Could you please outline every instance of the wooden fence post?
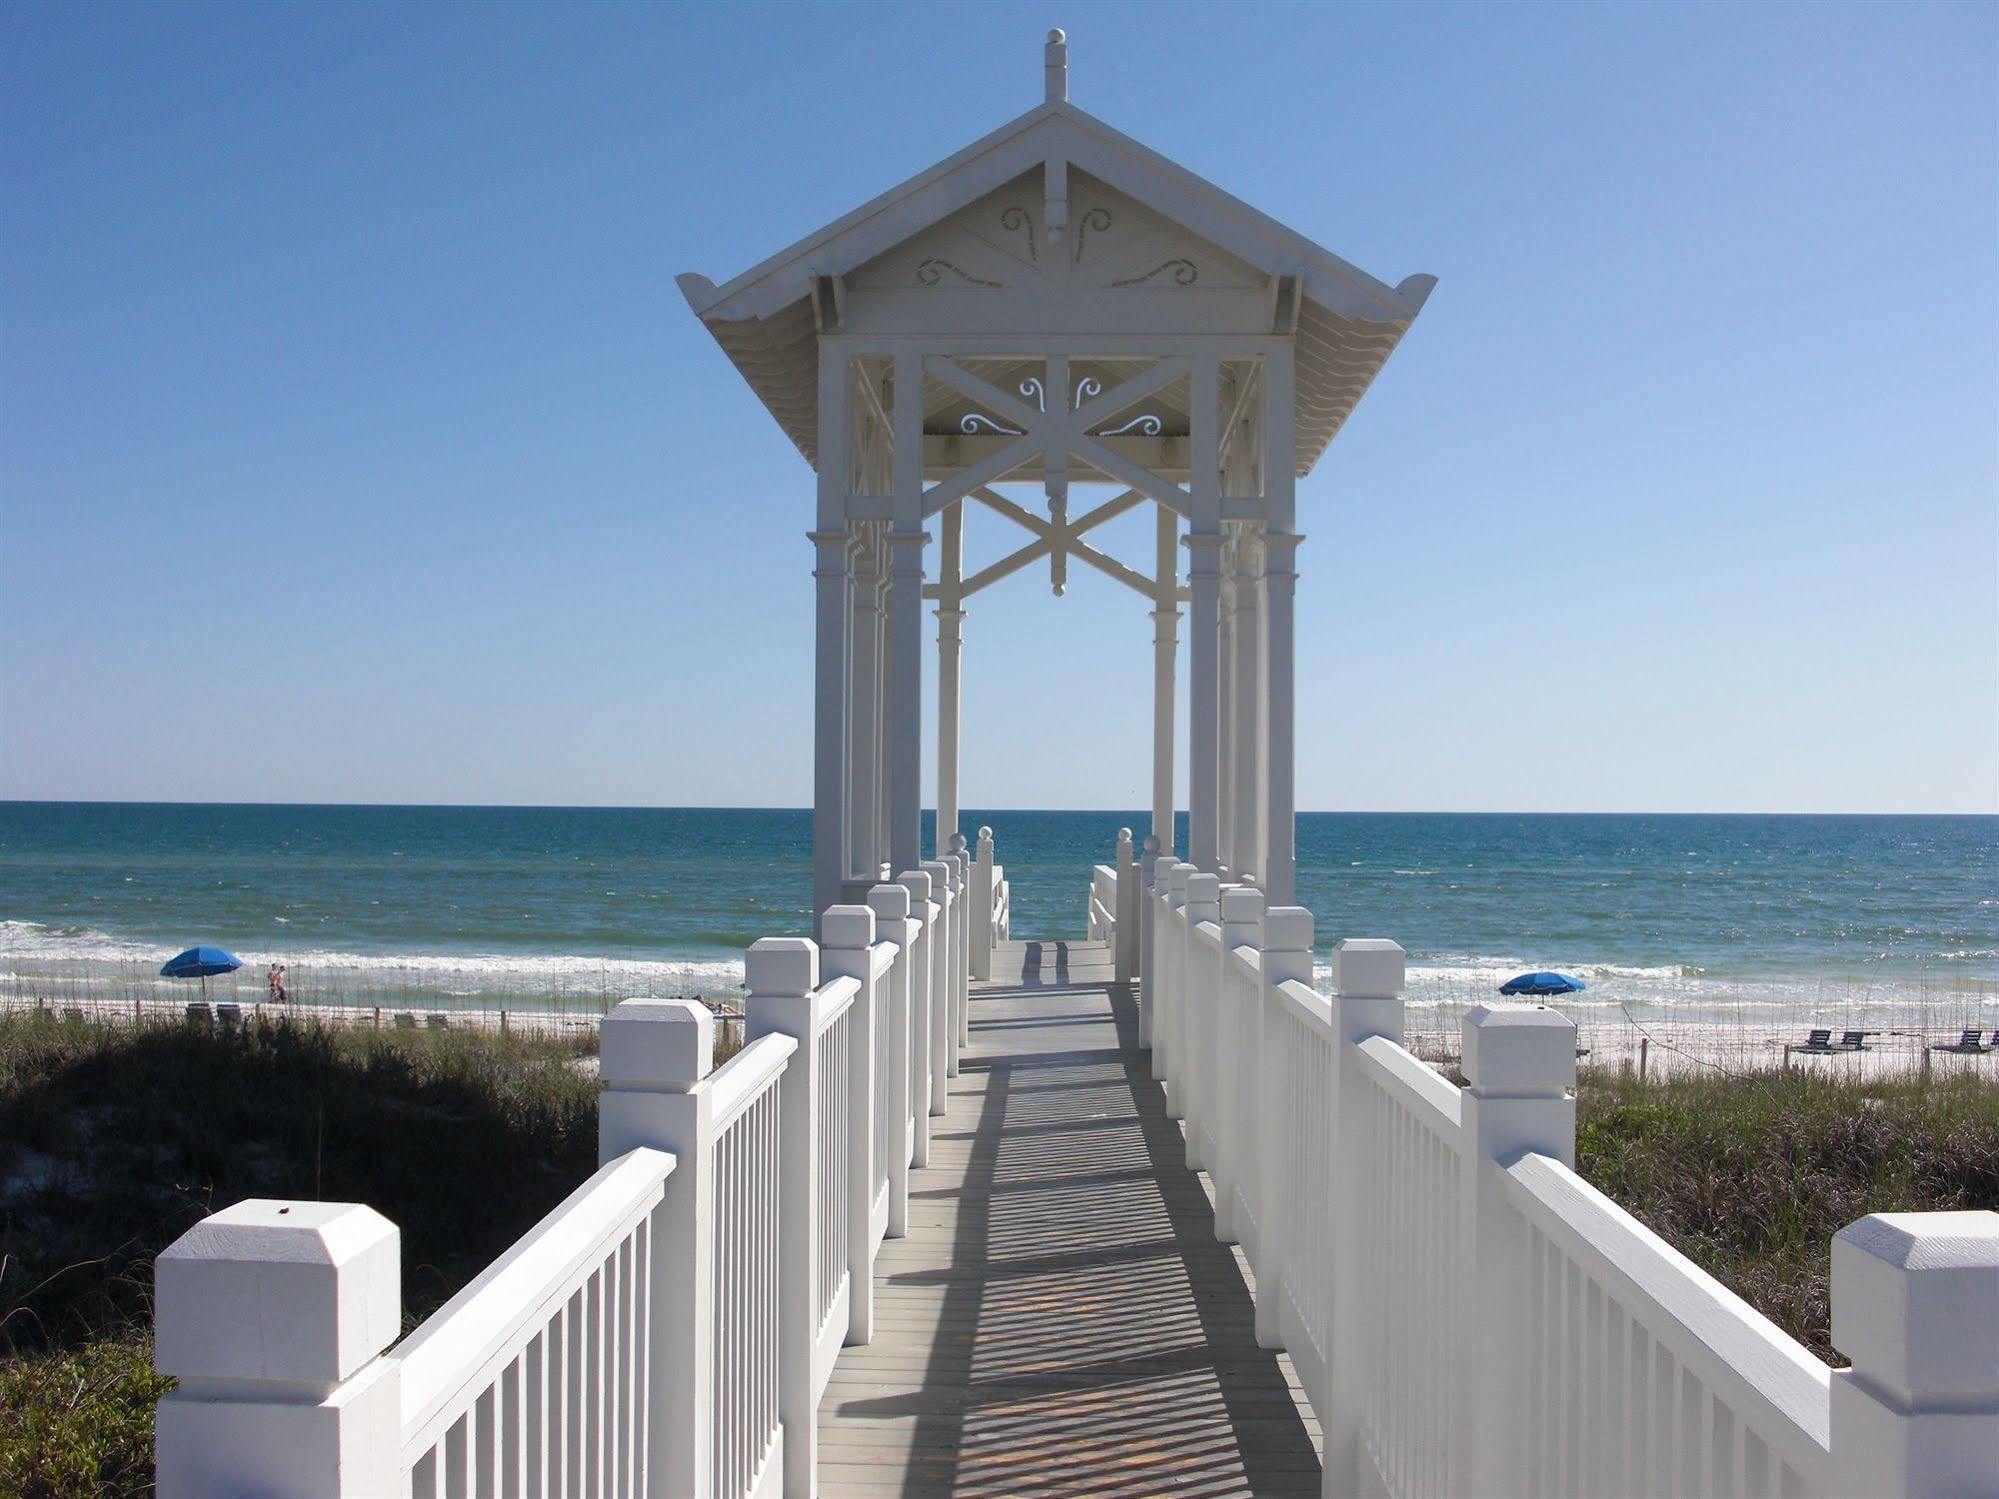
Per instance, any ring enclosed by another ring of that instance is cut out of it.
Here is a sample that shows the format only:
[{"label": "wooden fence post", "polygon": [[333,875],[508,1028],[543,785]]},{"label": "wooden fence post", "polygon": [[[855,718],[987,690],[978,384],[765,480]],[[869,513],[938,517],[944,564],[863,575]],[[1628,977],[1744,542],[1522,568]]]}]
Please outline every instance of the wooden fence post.
[{"label": "wooden fence post", "polygon": [[599,1162],[605,1164],[642,1145],[674,1154],[675,1167],[655,1215],[650,1296],[648,1427],[648,1493],[713,1499],[716,1401],[713,1124],[710,1096],[702,1084],[713,1070],[713,1016],[704,1004],[686,1000],[637,998],[624,1000],[605,1015],[600,1028]]},{"label": "wooden fence post", "polygon": [[928,1109],[919,1109],[916,1165],[927,1166],[931,1133],[930,1117],[943,1115],[948,1104],[949,1039],[934,978],[933,949],[944,937],[937,920],[940,909],[933,896],[931,875],[921,869],[901,874],[897,881],[911,892],[911,915],[924,929],[915,950],[912,979],[921,1018],[918,1022],[928,1049]]},{"label": "wooden fence post", "polygon": [[1156,956],[1154,944],[1159,875],[1163,867],[1158,838],[1148,835],[1138,864],[1141,886],[1137,899],[1139,956],[1138,988],[1134,996],[1138,1013],[1138,1046],[1149,1051],[1152,1047],[1156,1000]]},{"label": "wooden fence post", "polygon": [[1220,879],[1217,875],[1196,870],[1188,876],[1182,926],[1179,1053],[1176,1065],[1184,1080],[1181,1092],[1186,1141],[1186,1163],[1190,1169],[1208,1169],[1201,1143],[1202,1120],[1210,1118],[1214,1100],[1203,1085],[1213,1074],[1213,997],[1206,992],[1214,982],[1216,971],[1198,961],[1199,946],[1198,927],[1203,922],[1219,922]]},{"label": "wooden fence post", "polygon": [[1234,981],[1235,947],[1256,948],[1264,906],[1263,893],[1252,886],[1240,885],[1223,890],[1220,901],[1221,938],[1216,991],[1216,1036],[1212,1055],[1217,1085],[1213,1102],[1216,1157],[1210,1168],[1215,1194],[1215,1234],[1223,1242],[1238,1242],[1241,1232],[1236,1195],[1252,1195],[1257,1148],[1257,1117],[1244,1084],[1246,1072],[1257,1076],[1260,1007],[1238,1006],[1239,987]]},{"label": "wooden fence post", "polygon": [[953,930],[967,915],[964,889],[954,890],[950,863],[942,859],[921,861],[919,868],[931,877],[931,901],[939,908],[930,955],[931,980],[936,997],[934,1011],[947,1037],[946,1062],[947,1076],[959,1076],[960,1032],[958,988],[952,973]]},{"label": "wooden fence post", "polygon": [[[1271,907],[1264,910],[1259,924],[1260,972],[1258,1015],[1259,1055],[1272,1071],[1252,1102],[1259,1115],[1257,1170],[1260,1232],[1252,1267],[1256,1278],[1255,1331],[1258,1346],[1268,1349],[1284,1348],[1281,1308],[1286,1281],[1312,1272],[1309,1265],[1291,1263],[1289,1255],[1293,1233],[1289,1219],[1292,1185],[1283,1180],[1284,1154],[1272,1145],[1296,1124],[1286,1113],[1286,1100],[1274,1070],[1286,1034],[1276,990],[1285,981],[1312,985],[1314,925],[1312,913],[1304,907]],[[1318,1107],[1331,1108],[1330,1100],[1318,1100]]]},{"label": "wooden fence post", "polygon": [[914,1036],[912,953],[916,932],[909,918],[910,892],[904,885],[883,883],[869,890],[868,905],[875,914],[877,937],[897,949],[884,995],[880,996],[882,1060],[879,1076],[888,1093],[885,1112],[892,1125],[887,1148],[888,1186],[888,1237],[899,1238],[906,1236],[914,1125],[912,1097],[922,1078]]},{"label": "wooden fence post", "polygon": [[847,1260],[850,1288],[848,1346],[864,1345],[872,1340],[874,1319],[872,1268],[874,1079],[876,1070],[877,990],[873,975],[875,913],[866,905],[831,906],[821,915],[821,979],[852,977],[861,985],[850,1016],[848,1102],[850,1159],[836,1164],[834,1179],[847,1194]]},{"label": "wooden fence post", "polygon": [[821,1292],[815,1255],[820,1217],[817,1142],[812,1138],[823,1080],[818,1074],[814,1005],[819,983],[818,948],[809,938],[765,938],[752,945],[746,956],[745,1043],[773,1033],[793,1037],[798,1045],[780,1081],[779,1404],[784,1433],[784,1493],[808,1497],[817,1493],[817,1323]]},{"label": "wooden fence post", "polygon": [[1185,1080],[1186,1030],[1185,912],[1188,880],[1199,871],[1193,864],[1175,861],[1166,870],[1166,897],[1162,907],[1158,946],[1162,1001],[1154,1032],[1155,1071],[1161,1082],[1164,1109],[1169,1118],[1185,1119]]},{"label": "wooden fence post", "polygon": [[995,851],[991,827],[981,827],[978,831],[972,883],[970,972],[973,979],[990,980],[993,945],[998,938],[991,921],[995,892],[994,887]]},{"label": "wooden fence post", "polygon": [[380,1357],[401,1332],[400,1239],[396,1226],[365,1205],[251,1199],[203,1219],[155,1260],[155,1365],[180,1383],[156,1408],[157,1493],[164,1499],[283,1495],[288,1499],[350,1499],[402,1492],[400,1376],[396,1361]]},{"label": "wooden fence post", "polygon": [[1128,827],[1118,830],[1113,868],[1117,877],[1113,898],[1114,935],[1113,976],[1116,983],[1129,984],[1137,973],[1134,911],[1131,897],[1135,887],[1132,831]]},{"label": "wooden fence post", "polygon": [[1931,1499],[1999,1491],[1999,1212],[1955,1212],[1870,1214],[1843,1229],[1833,1240],[1831,1264],[1832,1342],[1852,1363],[1832,1376],[1830,1443],[1835,1494],[1893,1499]]},{"label": "wooden fence post", "polygon": [[1403,1033],[1402,991],[1407,957],[1398,943],[1381,939],[1348,939],[1340,943],[1333,957],[1331,1015],[1334,1051],[1329,1099],[1332,1242],[1319,1248],[1327,1263],[1317,1274],[1328,1275],[1328,1411],[1321,1417],[1324,1436],[1324,1494],[1328,1497],[1353,1493],[1360,1478],[1360,1430],[1366,1395],[1374,1376],[1381,1326],[1380,1289],[1365,1280],[1365,1232],[1379,1214],[1376,1181],[1378,1147],[1372,1135],[1371,1079],[1363,1072],[1357,1048],[1361,1041],[1377,1035],[1399,1043]]},{"label": "wooden fence post", "polygon": [[1527,1226],[1507,1195],[1506,1168],[1531,1151],[1574,1165],[1576,1028],[1565,1016],[1543,1005],[1480,1003],[1469,1008],[1461,1023],[1462,1068],[1468,1084],[1461,1096],[1459,1199],[1460,1314],[1465,1335],[1458,1351],[1457,1473],[1493,1499],[1528,1499],[1524,1439],[1530,1428],[1526,1381],[1519,1377],[1521,1350],[1530,1345],[1525,1310],[1531,1277]]}]

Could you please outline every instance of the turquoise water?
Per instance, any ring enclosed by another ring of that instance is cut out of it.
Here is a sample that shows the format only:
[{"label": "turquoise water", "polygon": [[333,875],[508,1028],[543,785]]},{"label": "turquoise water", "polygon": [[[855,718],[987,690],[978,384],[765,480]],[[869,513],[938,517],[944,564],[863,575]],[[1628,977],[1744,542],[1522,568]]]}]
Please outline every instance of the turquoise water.
[{"label": "turquoise water", "polygon": [[[740,950],[760,935],[803,933],[808,920],[810,823],[807,811],[298,807],[0,803],[0,981],[12,993],[130,988],[179,947],[202,941],[230,948],[250,964],[240,981],[261,989],[264,963],[284,960],[304,998],[434,995],[441,1001],[730,990],[740,978]],[[1654,1007],[1801,1000],[1836,986],[1865,998],[1952,994],[1987,1003],[1999,981],[1999,818],[1302,814],[1298,822],[1299,900],[1317,913],[1322,948],[1344,936],[1393,936],[1411,952],[1413,996],[1424,982],[1476,988],[1523,967],[1553,967],[1589,976],[1598,990]],[[1118,827],[1146,828],[1143,813],[968,811],[963,826],[992,825],[1015,891],[1016,936],[1080,937],[1088,866],[1110,858]]]}]

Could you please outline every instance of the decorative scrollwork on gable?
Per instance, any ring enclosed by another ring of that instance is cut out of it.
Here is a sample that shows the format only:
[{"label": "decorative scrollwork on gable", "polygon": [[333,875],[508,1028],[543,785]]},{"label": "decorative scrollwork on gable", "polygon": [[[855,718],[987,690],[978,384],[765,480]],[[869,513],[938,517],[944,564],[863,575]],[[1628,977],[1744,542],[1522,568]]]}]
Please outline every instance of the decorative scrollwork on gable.
[{"label": "decorative scrollwork on gable", "polygon": [[1033,218],[1024,207],[1014,205],[1007,208],[1001,213],[999,221],[1002,228],[1010,232],[1025,231],[1030,262],[1038,264],[1038,249]]},{"label": "decorative scrollwork on gable", "polygon": [[1078,221],[1074,255],[1075,263],[1080,264],[1084,257],[1084,247],[1091,232],[1104,233],[1110,229],[1113,221],[1111,213],[1106,209],[1099,207],[1090,209],[1083,213]]},{"label": "decorative scrollwork on gable", "polygon": [[1183,257],[1176,257],[1168,260],[1140,275],[1114,280],[1108,284],[1112,287],[1134,287],[1144,285],[1169,272],[1173,283],[1180,286],[1193,285],[1198,278],[1199,268],[1194,262]]},{"label": "decorative scrollwork on gable", "polygon": [[1018,389],[1021,396],[1034,400],[1038,411],[1045,413],[1047,408],[1044,387],[1040,377],[1029,377],[1019,383]]},{"label": "decorative scrollwork on gable", "polygon": [[1080,410],[1086,401],[1102,393],[1103,387],[1101,381],[1094,377],[1086,376],[1078,382],[1073,399],[1072,410]]},{"label": "decorative scrollwork on gable", "polygon": [[1163,430],[1163,420],[1156,415],[1146,412],[1115,428],[1100,429],[1094,436],[1109,437],[1136,434],[1151,437],[1160,435]]},{"label": "decorative scrollwork on gable", "polygon": [[928,257],[916,267],[915,278],[919,284],[930,287],[939,286],[947,272],[957,277],[964,284],[986,288],[1000,288],[1003,283],[973,275],[954,263],[937,257]]},{"label": "decorative scrollwork on gable", "polygon": [[959,425],[961,433],[974,436],[982,431],[988,431],[996,434],[1012,436],[1025,435],[1021,430],[1005,425],[982,413],[973,412],[965,414],[961,419]]}]

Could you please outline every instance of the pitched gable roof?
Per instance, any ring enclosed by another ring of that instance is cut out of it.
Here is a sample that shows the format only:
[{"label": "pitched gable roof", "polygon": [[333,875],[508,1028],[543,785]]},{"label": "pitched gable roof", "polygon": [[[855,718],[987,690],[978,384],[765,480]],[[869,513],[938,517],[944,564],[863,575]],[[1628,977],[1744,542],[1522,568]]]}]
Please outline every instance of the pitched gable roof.
[{"label": "pitched gable roof", "polygon": [[1297,456],[1300,476],[1314,465],[1425,302],[1435,278],[1419,275],[1389,286],[1065,100],[1050,100],[720,286],[692,272],[678,278],[686,300],[808,461],[815,461],[818,323],[813,304],[815,278],[849,273],[1056,155],[1271,277],[1298,277],[1301,295],[1297,325]]}]

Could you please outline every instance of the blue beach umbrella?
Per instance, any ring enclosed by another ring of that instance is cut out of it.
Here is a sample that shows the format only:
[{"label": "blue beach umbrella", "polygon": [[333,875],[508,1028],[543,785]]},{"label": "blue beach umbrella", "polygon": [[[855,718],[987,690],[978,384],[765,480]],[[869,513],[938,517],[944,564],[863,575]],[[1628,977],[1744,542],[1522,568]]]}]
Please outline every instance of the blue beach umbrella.
[{"label": "blue beach umbrella", "polygon": [[1582,991],[1588,986],[1582,981],[1557,972],[1541,971],[1519,975],[1500,986],[1500,994],[1508,996],[1552,996]]},{"label": "blue beach umbrella", "polygon": [[235,971],[242,966],[241,961],[225,950],[209,946],[197,946],[184,951],[167,962],[161,970],[161,976],[173,978],[197,977],[202,980],[204,995],[206,976]]}]

